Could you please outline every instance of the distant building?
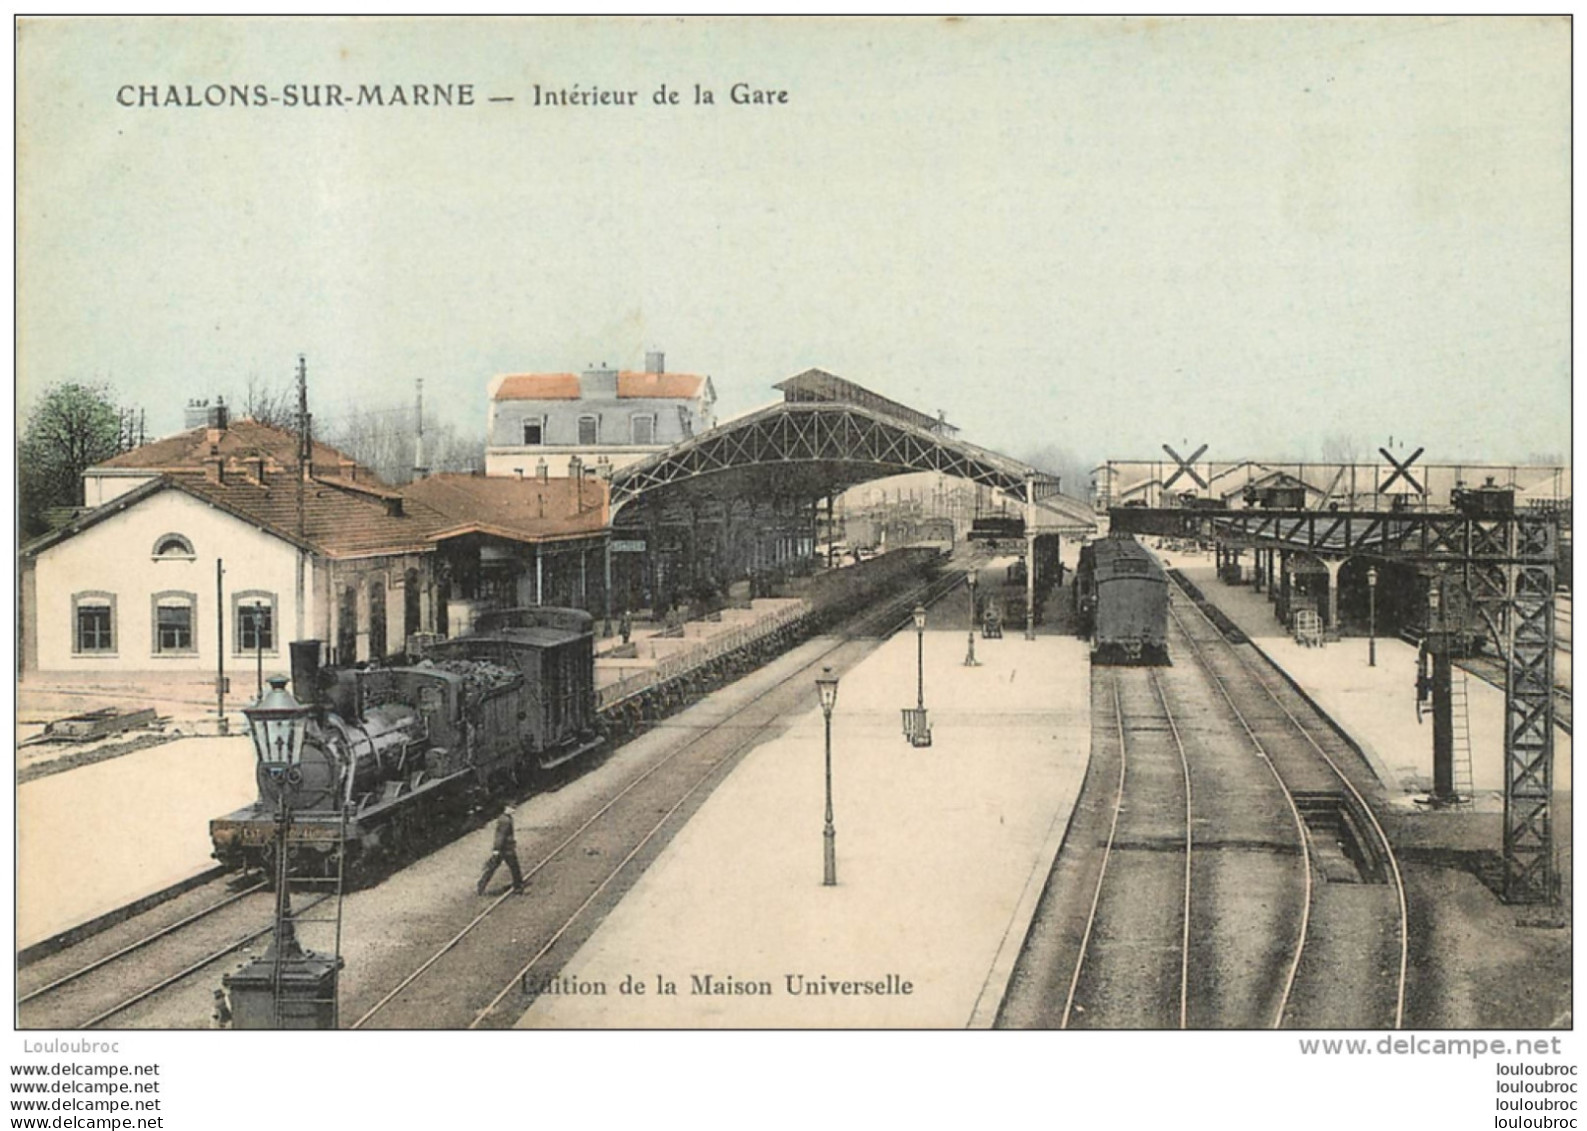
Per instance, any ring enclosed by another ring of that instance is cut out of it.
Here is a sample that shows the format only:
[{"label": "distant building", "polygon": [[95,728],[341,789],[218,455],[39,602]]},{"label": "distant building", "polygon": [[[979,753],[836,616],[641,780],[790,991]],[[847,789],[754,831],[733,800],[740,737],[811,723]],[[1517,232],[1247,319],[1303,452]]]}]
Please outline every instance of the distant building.
[{"label": "distant building", "polygon": [[490,383],[486,462],[486,476],[531,478],[544,473],[554,478],[618,468],[671,446],[713,426],[715,393],[708,376],[665,371],[663,353],[649,352],[643,373],[602,367],[581,372],[500,375]]}]

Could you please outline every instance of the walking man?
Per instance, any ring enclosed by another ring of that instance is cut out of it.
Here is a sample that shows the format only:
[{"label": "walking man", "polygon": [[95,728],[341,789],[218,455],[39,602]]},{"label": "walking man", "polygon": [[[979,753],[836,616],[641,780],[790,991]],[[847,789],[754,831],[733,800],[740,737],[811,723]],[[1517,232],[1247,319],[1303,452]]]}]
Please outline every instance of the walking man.
[{"label": "walking man", "polygon": [[514,808],[509,805],[504,808],[495,825],[493,849],[477,885],[477,894],[483,895],[488,883],[498,867],[505,861],[513,878],[512,892],[517,894],[523,891],[523,880],[520,866],[516,853],[515,835],[513,822]]},{"label": "walking man", "polygon": [[231,1028],[233,1017],[227,998],[226,991],[222,988],[216,988],[213,993],[212,1028],[222,1030]]}]

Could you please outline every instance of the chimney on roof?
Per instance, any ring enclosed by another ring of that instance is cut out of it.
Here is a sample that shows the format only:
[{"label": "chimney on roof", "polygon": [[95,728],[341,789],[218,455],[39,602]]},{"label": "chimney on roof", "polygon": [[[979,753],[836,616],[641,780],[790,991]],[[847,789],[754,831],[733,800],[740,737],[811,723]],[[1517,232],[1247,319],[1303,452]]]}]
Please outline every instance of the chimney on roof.
[{"label": "chimney on roof", "polygon": [[208,425],[209,417],[209,399],[189,398],[184,411],[184,430],[191,430]]},{"label": "chimney on roof", "polygon": [[344,457],[339,460],[338,466],[339,474],[344,478],[356,482],[356,470],[357,466],[355,462],[348,458]]},{"label": "chimney on roof", "polygon": [[604,361],[597,367],[592,367],[582,373],[580,384],[580,396],[587,399],[616,399],[618,384],[618,374],[616,370],[608,368]]},{"label": "chimney on roof", "polygon": [[217,397],[217,403],[206,410],[206,422],[207,428],[206,439],[213,451],[220,441],[228,426],[228,410],[221,399]]},{"label": "chimney on roof", "polygon": [[225,463],[224,457],[215,455],[206,457],[203,461],[206,481],[220,485],[225,483],[224,467]]},{"label": "chimney on roof", "polygon": [[664,361],[664,353],[659,350],[646,352],[645,371],[651,374],[660,374],[665,372]]},{"label": "chimney on roof", "polygon": [[249,459],[246,463],[252,475],[262,487],[266,483],[266,459],[262,456]]}]

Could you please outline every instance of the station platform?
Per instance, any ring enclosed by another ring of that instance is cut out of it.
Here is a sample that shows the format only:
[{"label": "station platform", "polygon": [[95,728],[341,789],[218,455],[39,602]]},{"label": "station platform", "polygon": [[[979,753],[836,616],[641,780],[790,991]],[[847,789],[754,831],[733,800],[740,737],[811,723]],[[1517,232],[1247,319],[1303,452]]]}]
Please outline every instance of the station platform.
[{"label": "station platform", "polygon": [[[929,628],[924,637],[924,686],[934,745],[914,749],[902,735],[900,708],[916,703],[917,637],[905,629],[843,677],[831,726],[837,885],[823,886],[824,722],[812,685],[808,710],[750,753],[718,788],[563,969],[563,978],[606,987],[604,995],[542,994],[518,1022],[520,1028],[951,1028],[991,1025],[1082,782],[1090,750],[1089,667],[1085,642],[1057,634],[975,641],[980,667],[964,667],[968,631]],[[968,602],[959,593],[932,609],[934,622],[968,624]],[[621,992],[625,977],[645,987],[644,994]]]},{"label": "station platform", "polygon": [[[18,742],[39,735],[46,721],[101,706],[153,707],[163,720],[158,730],[181,738],[24,781],[17,789],[16,947],[18,951],[213,868],[208,830],[209,819],[235,811],[255,800],[254,756],[240,709],[253,699],[254,671],[238,673],[227,701],[230,736],[218,736],[212,676],[162,673],[91,673],[74,679],[33,675],[19,685]],[[750,609],[724,609],[722,621],[686,621],[682,637],[660,637],[661,625],[636,626],[633,639],[649,657],[681,658],[747,626],[752,628],[801,603],[796,600],[756,600]],[[18,769],[79,758],[156,732],[136,729],[97,743],[31,745],[19,750]],[[641,660],[596,660],[598,687],[656,666],[656,658]]]},{"label": "station platform", "polygon": [[807,603],[797,598],[764,598],[752,600],[748,607],[724,607],[716,620],[703,619],[685,621],[680,625],[681,635],[667,635],[665,623],[644,618],[632,622],[629,642],[625,647],[620,636],[604,637],[599,623],[595,642],[595,684],[600,691],[627,680],[647,681],[670,665],[686,666],[695,662],[695,655],[736,635],[755,634],[806,609]]},{"label": "station platform", "polygon": [[255,798],[254,755],[249,739],[237,736],[186,737],[25,782],[17,787],[16,947],[20,950],[212,868],[208,821],[250,803]]},{"label": "station platform", "polygon": [[[1431,793],[1433,782],[1431,720],[1417,721],[1415,693],[1417,649],[1396,637],[1377,639],[1377,665],[1368,666],[1369,640],[1352,636],[1316,648],[1296,643],[1276,617],[1265,593],[1246,585],[1228,585],[1218,580],[1210,556],[1181,553],[1163,554],[1165,565],[1179,568],[1325,711],[1355,740],[1390,793],[1392,806],[1410,811]],[[1504,691],[1474,676],[1466,675],[1475,811],[1502,813],[1504,773]],[[1555,787],[1562,792],[1571,790],[1571,735],[1555,728]]]}]

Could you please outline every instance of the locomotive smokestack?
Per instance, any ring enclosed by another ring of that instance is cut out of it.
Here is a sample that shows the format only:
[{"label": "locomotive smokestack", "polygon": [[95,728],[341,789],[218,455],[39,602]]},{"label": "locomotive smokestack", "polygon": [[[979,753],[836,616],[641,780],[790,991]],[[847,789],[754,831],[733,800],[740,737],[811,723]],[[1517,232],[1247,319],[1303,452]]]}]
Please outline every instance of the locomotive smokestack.
[{"label": "locomotive smokestack", "polygon": [[290,647],[293,693],[300,703],[307,705],[319,702],[318,682],[322,641],[312,639],[290,642]]}]

